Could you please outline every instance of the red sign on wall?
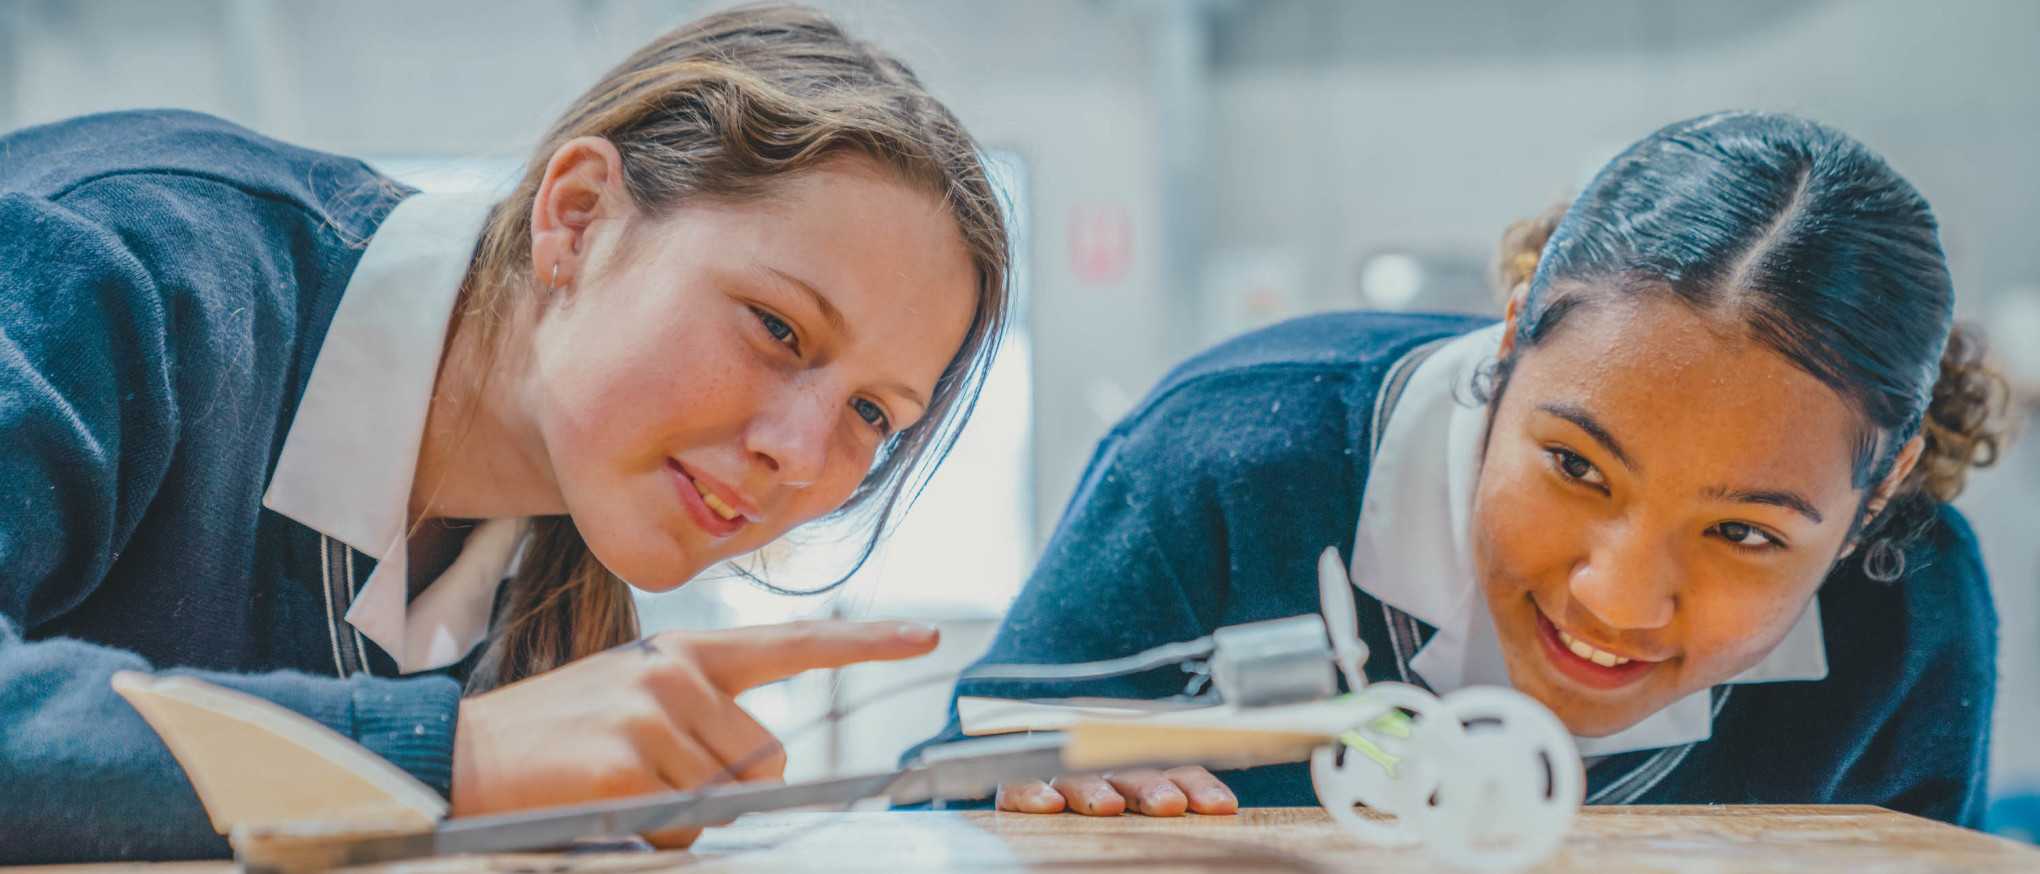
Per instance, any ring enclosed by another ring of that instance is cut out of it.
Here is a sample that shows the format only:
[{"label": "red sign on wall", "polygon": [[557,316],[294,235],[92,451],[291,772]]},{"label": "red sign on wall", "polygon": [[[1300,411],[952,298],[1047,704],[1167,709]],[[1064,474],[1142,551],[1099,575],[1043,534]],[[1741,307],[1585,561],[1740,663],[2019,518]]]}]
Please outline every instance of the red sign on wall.
[{"label": "red sign on wall", "polygon": [[1133,225],[1126,207],[1114,204],[1080,204],[1071,210],[1068,232],[1068,246],[1071,272],[1082,282],[1093,285],[1117,284],[1125,279],[1133,260]]}]

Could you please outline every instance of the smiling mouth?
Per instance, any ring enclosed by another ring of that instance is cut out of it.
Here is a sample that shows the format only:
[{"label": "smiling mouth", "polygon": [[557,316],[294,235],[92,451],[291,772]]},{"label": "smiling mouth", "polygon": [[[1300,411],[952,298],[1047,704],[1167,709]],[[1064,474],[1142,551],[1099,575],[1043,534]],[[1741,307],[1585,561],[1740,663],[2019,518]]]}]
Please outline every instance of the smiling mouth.
[{"label": "smiling mouth", "polygon": [[735,521],[740,514],[715,495],[705,492],[701,492],[704,503],[726,521]]},{"label": "smiling mouth", "polygon": [[1547,659],[1560,674],[1581,685],[1598,690],[1618,689],[1636,683],[1663,662],[1628,658],[1595,647],[1558,628],[1533,602],[1532,607],[1536,617],[1540,647]]},{"label": "smiling mouth", "polygon": [[675,460],[668,459],[666,466],[672,474],[681,504],[692,521],[713,537],[720,538],[731,536],[741,530],[749,521],[742,513],[725,501],[702,487],[688,471]]},{"label": "smiling mouth", "polygon": [[1591,661],[1603,667],[1615,667],[1630,663],[1634,660],[1599,649],[1573,636],[1561,629],[1555,629],[1561,640],[1575,656]]}]

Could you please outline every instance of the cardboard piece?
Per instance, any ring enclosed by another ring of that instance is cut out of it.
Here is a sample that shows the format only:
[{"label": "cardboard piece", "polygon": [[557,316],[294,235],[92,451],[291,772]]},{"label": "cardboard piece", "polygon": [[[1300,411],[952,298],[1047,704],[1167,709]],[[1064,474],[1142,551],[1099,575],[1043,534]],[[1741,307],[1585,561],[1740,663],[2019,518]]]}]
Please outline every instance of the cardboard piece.
[{"label": "cardboard piece", "polygon": [[187,677],[159,677],[133,672],[116,673],[111,686],[136,709],[165,742],[196,789],[217,832],[228,835],[238,828],[307,821],[376,823],[379,829],[428,830],[447,814],[448,803],[438,793],[355,742],[310,719],[266,700]]}]

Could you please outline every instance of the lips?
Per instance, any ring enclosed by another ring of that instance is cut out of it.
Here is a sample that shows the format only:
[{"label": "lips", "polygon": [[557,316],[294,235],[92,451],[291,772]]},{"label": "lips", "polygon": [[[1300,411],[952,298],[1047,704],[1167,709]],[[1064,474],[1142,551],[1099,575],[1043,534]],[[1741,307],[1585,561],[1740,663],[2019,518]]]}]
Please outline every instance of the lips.
[{"label": "lips", "polygon": [[735,534],[749,523],[749,514],[726,520],[709,505],[705,495],[717,495],[717,500],[732,506],[743,507],[718,493],[725,491],[708,482],[705,477],[699,478],[677,461],[668,459],[667,467],[672,476],[679,500],[686,514],[696,525],[714,538],[725,538]]},{"label": "lips", "polygon": [[1547,659],[1560,674],[1586,687],[1599,690],[1619,689],[1636,683],[1663,662],[1635,659],[1612,665],[1600,664],[1591,656],[1582,656],[1563,640],[1561,632],[1542,611],[1533,605],[1533,611],[1536,615],[1540,647]]}]

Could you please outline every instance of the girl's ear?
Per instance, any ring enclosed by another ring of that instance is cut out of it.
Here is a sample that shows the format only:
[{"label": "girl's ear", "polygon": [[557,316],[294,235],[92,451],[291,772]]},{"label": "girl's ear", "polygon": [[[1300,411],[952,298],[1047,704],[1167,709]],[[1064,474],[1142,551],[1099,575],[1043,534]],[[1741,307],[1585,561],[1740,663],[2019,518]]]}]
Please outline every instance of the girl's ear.
[{"label": "girl's ear", "polygon": [[604,138],[578,137],[562,145],[552,156],[533,200],[531,217],[532,263],[536,280],[547,286],[568,287],[583,273],[589,249],[589,234],[602,221],[628,218],[637,212],[623,180],[621,155],[614,144]]},{"label": "girl's ear", "polygon": [[1869,517],[1873,518],[1880,513],[1894,496],[1897,490],[1918,463],[1924,448],[1924,434],[1919,434],[1911,438],[1900,450],[1891,470],[1877,487],[1866,507]]},{"label": "girl's ear", "polygon": [[1528,293],[1528,283],[1518,283],[1511,292],[1505,305],[1504,316],[1504,331],[1498,352],[1498,358],[1507,359],[1514,353],[1519,319],[1525,305]]},{"label": "girl's ear", "polygon": [[[1924,434],[1913,436],[1901,449],[1884,481],[1877,484],[1871,497],[1865,506],[1864,520],[1874,519],[1882,512],[1895,495],[1897,490],[1916,466],[1924,451]],[[1860,544],[1860,539],[1852,539],[1844,548],[1837,559],[1845,558],[1852,554]]]}]

